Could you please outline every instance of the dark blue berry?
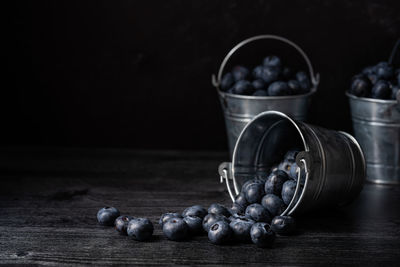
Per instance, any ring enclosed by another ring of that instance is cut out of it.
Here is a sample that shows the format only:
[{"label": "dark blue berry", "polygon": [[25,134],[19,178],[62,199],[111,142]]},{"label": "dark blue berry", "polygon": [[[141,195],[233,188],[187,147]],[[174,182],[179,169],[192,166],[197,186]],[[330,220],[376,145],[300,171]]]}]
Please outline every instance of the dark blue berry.
[{"label": "dark blue berry", "polygon": [[371,94],[373,98],[380,99],[390,99],[392,95],[392,91],[391,90],[390,85],[387,81],[381,80],[379,80],[372,88],[372,92]]},{"label": "dark blue berry", "polygon": [[240,205],[241,206],[246,207],[248,204],[245,194],[242,192],[238,194],[235,198],[234,202]]},{"label": "dark blue berry", "polygon": [[154,229],[153,225],[150,220],[149,220],[145,218],[133,218],[129,223],[127,229],[127,235],[138,241],[144,241],[150,239],[153,233]]},{"label": "dark blue berry", "polygon": [[256,90],[253,94],[253,96],[268,96],[268,92],[265,90]]},{"label": "dark blue berry", "polygon": [[222,221],[218,221],[211,225],[208,233],[208,237],[211,243],[221,245],[219,244],[224,244],[228,243],[231,239],[232,235],[232,231],[230,228],[229,223],[223,220]]},{"label": "dark blue berry", "polygon": [[129,222],[135,217],[124,215],[122,215],[115,219],[115,226],[116,230],[122,234],[126,235],[127,233],[127,229]]},{"label": "dark blue berry", "polygon": [[273,194],[279,196],[281,195],[282,187],[285,182],[289,179],[287,173],[281,170],[276,170],[270,174],[265,183],[265,187],[264,189],[266,194]]},{"label": "dark blue berry", "polygon": [[255,221],[252,220],[243,216],[239,216],[241,217],[234,218],[231,220],[230,227],[232,229],[233,235],[235,239],[236,240],[240,242],[250,242],[251,238],[250,237],[250,230]]},{"label": "dark blue berry", "polygon": [[234,86],[233,87],[233,91],[235,94],[244,95],[249,95],[253,94],[254,90],[254,88],[252,84],[248,81],[246,80],[241,80],[237,82],[236,82]]},{"label": "dark blue berry", "polygon": [[309,91],[311,87],[311,83],[309,78],[307,74],[305,72],[301,71],[296,73],[296,78],[299,83],[301,88],[302,88],[303,92],[307,92]]},{"label": "dark blue berry", "polygon": [[253,204],[252,204],[247,207],[245,212],[246,216],[257,222],[270,222],[271,220],[271,216],[268,210],[264,208],[261,204],[255,203]]},{"label": "dark blue berry", "polygon": [[227,208],[219,204],[215,203],[211,204],[208,210],[209,215],[210,213],[219,215],[223,215],[223,216],[227,217],[231,216],[231,214]]},{"label": "dark blue berry", "polygon": [[378,79],[379,80],[377,75],[373,73],[374,74],[368,74],[367,77],[368,78],[372,85],[376,84],[377,81],[378,83]]},{"label": "dark blue berry", "polygon": [[173,218],[164,223],[163,228],[163,232],[166,237],[170,240],[175,241],[179,241],[187,239],[189,236],[189,228],[186,222],[181,218]]},{"label": "dark blue berry", "polygon": [[231,207],[231,209],[230,209],[232,214],[239,213],[243,213],[245,211],[245,207],[240,205],[237,203],[233,203]]},{"label": "dark blue berry", "polygon": [[256,79],[262,79],[263,71],[263,66],[259,65],[260,66],[257,66],[253,69],[252,74],[253,78]]},{"label": "dark blue berry", "polygon": [[259,247],[263,248],[272,246],[275,239],[275,234],[271,229],[269,224],[261,222],[257,223],[255,223],[252,227],[250,231],[251,241]]},{"label": "dark blue berry", "polygon": [[279,78],[280,72],[276,68],[270,67],[264,67],[262,73],[261,77],[260,78],[266,82],[268,84],[272,83],[273,82],[278,80]]},{"label": "dark blue berry", "polygon": [[97,219],[100,225],[113,226],[116,218],[119,216],[120,216],[120,214],[119,210],[113,207],[105,207],[101,209],[100,209],[97,214]]},{"label": "dark blue berry", "polygon": [[287,205],[290,203],[295,193],[296,186],[297,182],[293,180],[289,180],[285,182],[282,187],[282,192],[281,194],[283,202]]},{"label": "dark blue berry", "polygon": [[240,66],[235,66],[232,71],[233,77],[236,82],[238,81],[247,79],[250,73],[248,69],[246,67]]},{"label": "dark blue berry", "polygon": [[264,185],[261,183],[252,183],[246,187],[245,196],[248,203],[259,203],[264,194],[265,194],[264,189]]},{"label": "dark blue berry", "polygon": [[221,81],[221,89],[223,90],[227,90],[232,87],[235,81],[234,82],[234,78],[232,74],[230,73],[226,73],[223,77]]},{"label": "dark blue berry", "polygon": [[189,215],[183,218],[183,219],[186,223],[189,229],[189,232],[192,234],[198,234],[202,232],[203,232],[202,221],[203,220],[199,217],[191,215]]},{"label": "dark blue berry", "polygon": [[258,80],[254,80],[252,83],[253,86],[255,90],[266,90],[267,88],[266,83],[261,79],[256,79]]},{"label": "dark blue berry", "polygon": [[[399,93],[400,95],[399,91],[400,87],[399,86],[396,86],[392,87],[392,99],[397,100],[395,99],[399,99],[400,102],[400,97]],[[399,94],[399,98],[398,96]]]},{"label": "dark blue berry", "polygon": [[392,78],[394,74],[394,71],[392,66],[391,66],[386,62],[381,62],[376,65],[376,74],[378,78],[379,79],[388,80]]},{"label": "dark blue berry", "polygon": [[290,150],[285,154],[284,158],[285,160],[295,162],[296,160],[297,155],[299,152],[299,150]]},{"label": "dark blue berry", "polygon": [[296,80],[289,80],[287,83],[287,84],[291,91],[291,94],[294,95],[302,94],[303,92],[298,81]]},{"label": "dark blue berry", "polygon": [[189,207],[184,210],[182,214],[183,217],[185,217],[189,215],[198,216],[196,217],[204,218],[207,214],[208,213],[206,209],[200,205],[196,205]]},{"label": "dark blue berry", "polygon": [[241,193],[242,191],[245,195],[245,191],[246,191],[248,186],[255,183],[261,183],[262,185],[263,181],[260,179],[250,179],[252,180],[248,180],[242,185],[241,189]]},{"label": "dark blue berry", "polygon": [[177,213],[166,213],[162,215],[159,220],[159,225],[163,226],[163,224],[167,221],[172,218],[183,218],[183,216],[181,214]]},{"label": "dark blue berry", "polygon": [[289,235],[294,233],[296,229],[296,224],[294,218],[290,216],[278,216],[274,217],[271,223],[271,229],[276,233],[282,235]]},{"label": "dark blue berry", "polygon": [[264,58],[263,62],[263,66],[266,67],[272,67],[280,69],[282,66],[281,59],[278,57],[274,55],[272,55]]},{"label": "dark blue berry", "polygon": [[357,76],[352,79],[352,81],[350,91],[350,93],[356,96],[361,97],[367,97],[370,95],[371,89],[371,84],[369,80],[363,76]]},{"label": "dark blue berry", "polygon": [[273,216],[280,215],[286,208],[286,206],[282,199],[277,196],[273,194],[268,194],[264,196],[261,201],[262,206],[268,210],[271,216]]},{"label": "dark blue berry", "polygon": [[204,231],[208,232],[210,227],[215,223],[222,220],[229,222],[229,221],[225,216],[214,214],[207,214],[204,218],[202,224]]},{"label": "dark blue berry", "polygon": [[268,88],[268,95],[273,96],[286,96],[291,94],[291,90],[286,82],[282,81],[276,81],[272,83],[271,83]]}]

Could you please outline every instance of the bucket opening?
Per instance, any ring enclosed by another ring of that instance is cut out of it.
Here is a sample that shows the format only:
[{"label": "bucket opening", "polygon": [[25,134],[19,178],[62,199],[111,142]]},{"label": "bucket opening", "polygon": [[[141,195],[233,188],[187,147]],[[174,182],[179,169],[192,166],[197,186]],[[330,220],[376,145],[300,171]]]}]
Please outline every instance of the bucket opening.
[{"label": "bucket opening", "polygon": [[[286,153],[291,150],[308,151],[308,147],[305,141],[302,133],[296,122],[286,115],[282,113],[274,111],[269,111],[260,114],[254,118],[252,122],[248,124],[242,132],[234,149],[233,160],[234,171],[233,176],[239,188],[247,181],[251,179],[255,179],[266,180],[271,172],[283,159]],[[300,199],[304,187],[299,186],[300,179],[297,179],[297,193],[293,198]],[[286,212],[287,214],[296,203],[290,203]]]}]

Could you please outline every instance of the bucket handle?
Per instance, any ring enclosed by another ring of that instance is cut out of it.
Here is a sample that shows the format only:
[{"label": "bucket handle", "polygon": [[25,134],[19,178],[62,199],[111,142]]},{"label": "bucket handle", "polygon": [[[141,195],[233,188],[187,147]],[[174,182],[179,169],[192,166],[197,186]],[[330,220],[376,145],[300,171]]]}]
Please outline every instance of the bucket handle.
[{"label": "bucket handle", "polygon": [[314,75],[314,70],[312,66],[311,62],[306,54],[298,45],[291,41],[285,38],[279,36],[273,35],[257,35],[244,40],[239,43],[234,47],[228,53],[223,60],[219,69],[217,77],[213,74],[212,77],[212,83],[215,87],[219,88],[222,77],[223,72],[226,65],[231,56],[240,48],[247,44],[258,40],[267,39],[277,40],[285,43],[291,46],[297,50],[301,54],[305,61],[309,69],[312,84],[315,89],[319,83],[320,77],[318,73]]},{"label": "bucket handle", "polygon": [[[228,190],[228,192],[233,203],[235,200],[235,196],[239,194],[238,186],[235,179],[233,178],[232,171],[232,163],[230,162],[224,162],[220,164],[218,170],[220,177],[220,183],[226,182],[226,186]],[[229,180],[232,180],[233,182],[234,190],[235,192],[233,194]]]}]

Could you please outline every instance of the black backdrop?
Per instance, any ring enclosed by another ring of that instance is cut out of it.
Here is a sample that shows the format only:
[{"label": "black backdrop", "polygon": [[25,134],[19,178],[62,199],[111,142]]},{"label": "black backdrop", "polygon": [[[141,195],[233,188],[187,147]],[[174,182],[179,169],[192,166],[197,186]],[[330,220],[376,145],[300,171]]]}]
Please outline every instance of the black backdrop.
[{"label": "black backdrop", "polygon": [[[218,1],[214,0],[194,1],[180,0],[160,1],[149,0],[145,1],[13,1],[1,4],[2,26],[2,73],[1,126],[1,145],[81,146],[178,149],[227,149],[223,118],[215,90],[211,85],[211,74],[216,72],[224,56],[233,45],[245,38],[262,33],[282,35],[298,43],[308,54],[316,69],[321,75],[321,83],[310,110],[310,122],[330,128],[351,131],[349,109],[344,92],[348,87],[350,77],[363,67],[388,58],[391,48],[400,34],[399,1],[305,1],[284,1],[280,0],[258,1]],[[268,54],[268,50],[258,49],[260,59]]]}]

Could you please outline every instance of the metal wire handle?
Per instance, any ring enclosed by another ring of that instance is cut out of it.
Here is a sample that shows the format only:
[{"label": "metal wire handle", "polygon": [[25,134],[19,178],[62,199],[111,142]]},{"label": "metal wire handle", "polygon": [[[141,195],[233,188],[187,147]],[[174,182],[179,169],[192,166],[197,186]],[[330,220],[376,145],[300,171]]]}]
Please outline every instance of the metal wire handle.
[{"label": "metal wire handle", "polygon": [[213,73],[212,78],[212,82],[215,87],[219,87],[224,69],[227,63],[230,58],[238,49],[251,42],[264,39],[268,39],[277,40],[285,43],[291,46],[297,50],[302,56],[304,58],[309,69],[312,84],[315,89],[319,83],[319,78],[320,78],[318,73],[314,75],[314,71],[311,62],[308,57],[305,53],[298,45],[291,41],[285,38],[279,36],[273,35],[259,35],[244,40],[239,43],[229,51],[229,53],[225,57],[221,64],[218,74],[217,79]]}]

